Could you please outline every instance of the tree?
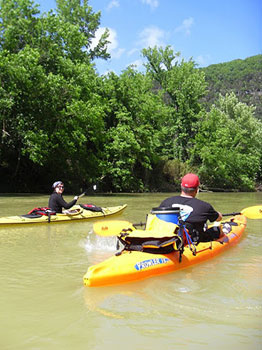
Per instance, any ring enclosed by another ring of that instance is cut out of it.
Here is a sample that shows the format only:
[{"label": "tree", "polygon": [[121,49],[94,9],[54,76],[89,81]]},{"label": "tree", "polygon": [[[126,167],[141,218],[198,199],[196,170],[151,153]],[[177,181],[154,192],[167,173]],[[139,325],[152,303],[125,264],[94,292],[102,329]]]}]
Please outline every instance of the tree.
[{"label": "tree", "polygon": [[244,191],[253,190],[256,178],[260,170],[261,160],[262,138],[262,123],[257,120],[254,116],[254,108],[239,102],[233,92],[224,97],[221,95],[216,105],[212,107],[210,112],[206,114],[200,125],[200,128],[195,138],[195,144],[192,150],[191,162],[199,167],[199,172],[202,182],[210,187],[231,189],[232,188]]},{"label": "tree", "polygon": [[[100,107],[100,99],[96,91],[99,79],[94,69],[92,61],[95,57],[107,58],[106,48],[107,40],[107,34],[103,35],[95,49],[91,47],[91,42],[99,25],[100,13],[95,14],[88,5],[88,1],[64,0],[58,0],[57,14],[51,11],[47,14],[40,15],[36,5],[30,0],[0,1],[0,116],[3,132],[1,136],[1,161],[5,168],[5,173],[12,176],[18,184],[22,174],[27,168],[40,169],[42,174],[66,176],[73,183],[77,178],[79,183],[96,176],[95,167],[99,173],[99,163],[98,159],[100,142],[99,137],[104,127],[103,118],[103,111]],[[29,176],[33,172],[28,172],[23,176]]]},{"label": "tree", "polygon": [[109,59],[110,55],[107,51],[108,38],[109,34],[108,30],[106,30],[99,40],[96,46],[92,48],[92,41],[95,37],[95,34],[100,24],[101,12],[94,13],[91,6],[88,5],[88,0],[57,0],[57,18],[59,22],[57,35],[61,37],[64,48],[64,53],[73,60],[77,60],[82,62],[86,61],[87,63],[96,58]]},{"label": "tree", "polygon": [[148,61],[146,65],[147,71],[165,94],[166,103],[174,109],[167,125],[169,136],[166,140],[164,147],[168,152],[169,159],[177,158],[181,161],[186,161],[188,158],[193,139],[197,131],[196,128],[197,123],[202,114],[202,109],[200,103],[200,98],[205,94],[206,84],[204,78],[204,74],[196,69],[193,61],[185,62],[184,60],[178,61],[179,53],[175,53],[168,45],[165,49],[156,47],[145,49],[142,52]]},{"label": "tree", "polygon": [[170,116],[170,108],[163,103],[162,96],[154,92],[151,78],[138,72],[129,66],[119,77],[112,73],[104,78],[103,91],[100,92],[104,96],[105,102],[106,117],[105,120],[107,132],[105,136],[105,171],[112,180],[112,187],[118,190],[125,191],[141,191],[148,188],[149,174],[155,164],[158,162],[161,151],[161,138],[163,134],[163,125]]},{"label": "tree", "polygon": [[200,70],[204,72],[208,86],[208,92],[203,100],[207,103],[207,107],[211,107],[215,100],[217,100],[220,93],[224,96],[227,92],[231,91],[235,93],[241,103],[242,102],[248,104],[249,106],[253,105],[257,108],[254,113],[255,117],[261,120],[262,116],[262,96],[261,92],[262,70],[262,54],[250,57],[243,60],[240,59],[218,64],[211,65]]},{"label": "tree", "polygon": [[38,16],[40,12],[37,5],[35,5],[33,1],[29,0],[19,0],[15,1],[9,0],[0,0],[0,51],[5,51],[9,53],[18,53],[19,51],[24,49],[26,45],[33,47],[36,43],[39,37],[40,29],[40,19]]}]

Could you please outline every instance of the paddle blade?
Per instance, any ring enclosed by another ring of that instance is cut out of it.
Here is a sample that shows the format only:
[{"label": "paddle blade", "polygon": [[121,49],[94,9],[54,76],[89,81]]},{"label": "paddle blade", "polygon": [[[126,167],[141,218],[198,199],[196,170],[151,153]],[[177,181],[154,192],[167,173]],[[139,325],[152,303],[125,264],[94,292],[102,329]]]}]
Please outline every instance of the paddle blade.
[{"label": "paddle blade", "polygon": [[124,229],[129,229],[129,228],[133,230],[135,229],[132,224],[132,223],[122,220],[124,221],[118,220],[120,221],[107,220],[109,221],[95,222],[93,225],[93,229],[95,233],[101,236],[116,236]]},{"label": "paddle blade", "polygon": [[248,218],[251,219],[262,219],[262,207],[261,205],[259,206],[254,206],[246,208],[241,211],[241,215],[242,214]]}]

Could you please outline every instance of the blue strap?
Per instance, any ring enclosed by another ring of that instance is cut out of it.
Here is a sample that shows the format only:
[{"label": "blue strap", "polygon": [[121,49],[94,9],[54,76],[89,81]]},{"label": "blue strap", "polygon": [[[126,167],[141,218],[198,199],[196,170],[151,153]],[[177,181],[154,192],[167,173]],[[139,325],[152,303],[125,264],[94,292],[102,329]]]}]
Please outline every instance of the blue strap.
[{"label": "blue strap", "polygon": [[[188,244],[191,251],[193,251],[193,254],[196,254],[196,247],[191,238],[190,233],[189,235],[188,231],[185,226],[181,221],[179,227],[179,233],[181,229],[182,226],[182,235],[184,231],[186,238]],[[193,248],[191,246],[192,244]]]}]

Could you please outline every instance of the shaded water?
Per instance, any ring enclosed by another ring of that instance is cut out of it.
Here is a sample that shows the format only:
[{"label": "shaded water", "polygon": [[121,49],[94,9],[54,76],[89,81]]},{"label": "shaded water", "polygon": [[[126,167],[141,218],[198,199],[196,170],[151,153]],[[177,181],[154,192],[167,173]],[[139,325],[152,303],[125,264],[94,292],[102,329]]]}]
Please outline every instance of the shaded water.
[{"label": "shaded water", "polygon": [[[111,350],[124,346],[125,350],[187,349],[191,350],[206,349],[262,349],[261,323],[262,317],[262,256],[261,252],[262,240],[262,220],[248,220],[247,231],[239,244],[215,259],[182,271],[160,276],[136,283],[113,287],[93,288],[83,287],[82,278],[88,267],[114,254],[115,250],[115,238],[104,238],[93,235],[91,222],[72,223],[0,228],[0,274],[1,278],[0,301],[0,350],[45,350],[64,349]],[[102,206],[111,206],[127,203],[128,207],[119,218],[135,222],[143,221],[152,207],[157,206],[165,198],[167,194],[140,194],[138,195],[123,195],[99,196],[81,199],[82,203],[92,203]],[[262,193],[200,193],[199,198],[211,202],[217,210],[224,213],[237,211],[250,206],[262,204]],[[25,213],[36,206],[47,206],[48,196],[6,195],[0,197],[0,215],[5,216]]]}]

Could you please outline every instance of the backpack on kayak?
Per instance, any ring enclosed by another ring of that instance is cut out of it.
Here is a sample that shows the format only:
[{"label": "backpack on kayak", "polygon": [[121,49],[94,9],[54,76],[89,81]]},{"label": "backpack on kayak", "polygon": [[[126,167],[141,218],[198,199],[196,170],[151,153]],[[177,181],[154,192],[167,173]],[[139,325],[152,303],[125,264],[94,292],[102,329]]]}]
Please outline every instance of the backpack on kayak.
[{"label": "backpack on kayak", "polygon": [[118,237],[119,242],[123,245],[123,250],[132,251],[138,251],[151,253],[156,254],[167,254],[172,252],[181,250],[183,246],[183,241],[182,237],[178,235],[179,228],[177,224],[169,223],[159,219],[154,215],[149,214],[147,218],[146,230],[133,230],[131,229],[123,230]]},{"label": "backpack on kayak", "polygon": [[179,251],[179,262],[181,262],[184,250],[184,246],[188,245],[194,256],[196,253],[196,248],[186,228],[183,220],[188,214],[179,207],[163,208],[160,207],[151,209],[151,214],[148,214],[145,230],[135,230],[130,228],[122,231],[118,237],[118,239],[124,246],[123,250],[132,251],[138,251],[159,254],[167,254],[175,251]]},{"label": "backpack on kayak", "polygon": [[[189,234],[189,230],[186,226],[185,221],[193,210],[190,206],[177,204],[173,207],[164,207],[152,208],[151,213],[156,215],[157,218],[166,222],[175,224],[179,227],[178,231],[178,235],[182,238],[183,246],[188,245],[193,254],[196,255],[196,247],[195,245],[196,241],[192,239],[191,234]],[[180,251],[181,252],[180,261],[182,257],[183,247]],[[197,236],[196,239],[197,241]]]},{"label": "backpack on kayak", "polygon": [[56,215],[56,212],[51,210],[49,207],[39,207],[35,208],[30,211],[25,215],[22,216],[26,217],[38,217],[45,216]]}]

